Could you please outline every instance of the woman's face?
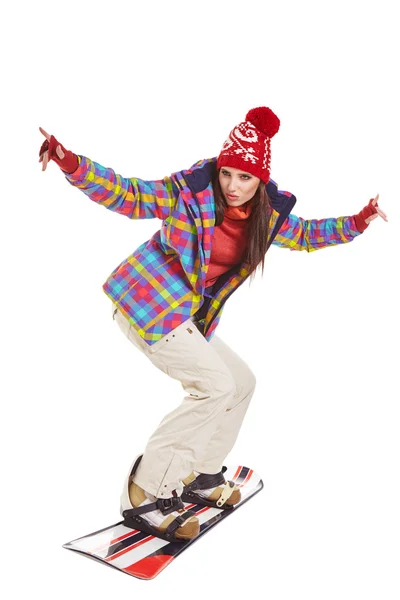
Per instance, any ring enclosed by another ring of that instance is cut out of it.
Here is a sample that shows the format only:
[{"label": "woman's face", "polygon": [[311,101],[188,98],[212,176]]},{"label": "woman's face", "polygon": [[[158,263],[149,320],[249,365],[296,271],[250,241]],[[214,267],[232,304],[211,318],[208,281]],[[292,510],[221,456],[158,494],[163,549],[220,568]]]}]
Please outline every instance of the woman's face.
[{"label": "woman's face", "polygon": [[219,174],[219,180],[222,192],[229,206],[241,206],[253,197],[259,185],[260,179],[247,172],[242,171],[238,169],[230,167],[221,167]]}]

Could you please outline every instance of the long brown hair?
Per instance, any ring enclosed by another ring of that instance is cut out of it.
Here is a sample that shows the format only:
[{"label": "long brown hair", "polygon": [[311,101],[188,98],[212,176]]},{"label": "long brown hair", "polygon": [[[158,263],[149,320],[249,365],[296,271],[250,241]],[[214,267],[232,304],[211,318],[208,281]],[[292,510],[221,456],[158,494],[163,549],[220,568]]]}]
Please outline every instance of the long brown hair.
[{"label": "long brown hair", "polygon": [[[255,277],[257,268],[261,263],[262,276],[264,272],[264,266],[265,256],[267,249],[269,234],[269,223],[271,212],[270,200],[266,190],[266,185],[261,179],[259,185],[253,198],[249,201],[252,205],[252,210],[249,217],[248,234],[248,242],[246,250],[242,260],[249,264],[250,284]],[[216,226],[221,225],[224,219],[224,211],[228,205],[223,195],[219,181],[219,171],[216,171],[212,180],[216,209]]]}]

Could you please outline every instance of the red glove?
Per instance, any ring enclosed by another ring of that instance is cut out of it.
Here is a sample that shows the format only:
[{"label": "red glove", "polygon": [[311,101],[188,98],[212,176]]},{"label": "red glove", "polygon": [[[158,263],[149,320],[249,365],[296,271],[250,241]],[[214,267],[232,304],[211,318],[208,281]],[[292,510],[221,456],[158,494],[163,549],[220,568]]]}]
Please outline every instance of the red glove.
[{"label": "red glove", "polygon": [[361,212],[354,216],[355,222],[358,230],[361,234],[367,228],[369,224],[365,220],[369,217],[377,213],[376,205],[373,205],[372,203],[374,199],[371,199],[368,205],[363,208]]},{"label": "red glove", "polygon": [[[52,160],[57,163],[60,168],[65,172],[72,173],[76,170],[79,165],[78,157],[74,153],[70,151],[65,149],[56,139],[52,134],[49,142],[46,138],[41,147],[39,153],[40,157],[44,152],[48,150],[48,156],[49,160]],[[57,155],[56,149],[59,145],[64,155],[62,159]]]}]

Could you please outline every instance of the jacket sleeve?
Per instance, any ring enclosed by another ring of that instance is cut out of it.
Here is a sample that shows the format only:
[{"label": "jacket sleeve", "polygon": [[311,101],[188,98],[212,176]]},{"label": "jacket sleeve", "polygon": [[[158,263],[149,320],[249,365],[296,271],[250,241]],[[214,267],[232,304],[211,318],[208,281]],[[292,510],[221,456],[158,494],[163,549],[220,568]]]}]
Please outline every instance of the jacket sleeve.
[{"label": "jacket sleeve", "polygon": [[175,204],[179,194],[178,189],[169,176],[159,180],[144,180],[136,178],[126,178],[116,173],[113,169],[104,167],[84,156],[78,155],[79,166],[72,174],[63,173],[70,184],[84,192],[91,200],[113,211],[132,219],[140,219],[157,218],[164,220],[169,216]]},{"label": "jacket sleeve", "polygon": [[360,234],[356,226],[353,215],[344,217],[306,220],[297,216],[290,214],[283,223],[272,243],[275,245],[293,250],[304,250],[309,252],[335,245],[350,242]]}]

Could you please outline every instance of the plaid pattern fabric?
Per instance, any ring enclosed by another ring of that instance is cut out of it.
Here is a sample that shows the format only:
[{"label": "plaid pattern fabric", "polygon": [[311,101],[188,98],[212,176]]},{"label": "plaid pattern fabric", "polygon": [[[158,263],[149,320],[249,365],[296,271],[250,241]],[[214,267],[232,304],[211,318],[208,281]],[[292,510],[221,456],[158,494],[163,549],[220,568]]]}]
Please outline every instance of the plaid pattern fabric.
[{"label": "plaid pattern fabric", "polygon": [[354,217],[348,217],[330,218],[318,220],[304,220],[293,215],[289,215],[273,241],[274,245],[295,250],[303,250],[310,252],[333,245],[349,242],[360,233],[357,228],[355,222]]},{"label": "plaid pattern fabric", "polygon": [[[162,220],[161,228],[114,269],[103,286],[104,291],[151,347],[165,335],[197,312],[203,303],[206,274],[210,258],[215,219],[215,205],[210,173],[216,162],[216,158],[201,160],[189,169],[158,180],[147,181],[136,178],[126,178],[84,156],[78,156],[79,166],[73,174],[64,174],[68,182],[85,193],[91,200],[131,219],[158,218]],[[279,191],[275,182],[271,179],[266,186],[271,202],[270,243],[293,250],[313,251],[328,246],[352,241],[359,234],[352,216],[317,220],[306,220],[289,214],[297,200],[291,193]],[[220,320],[226,300],[249,276],[249,265],[241,263],[219,278],[204,315],[199,322],[208,341],[212,338]]]}]

